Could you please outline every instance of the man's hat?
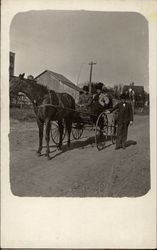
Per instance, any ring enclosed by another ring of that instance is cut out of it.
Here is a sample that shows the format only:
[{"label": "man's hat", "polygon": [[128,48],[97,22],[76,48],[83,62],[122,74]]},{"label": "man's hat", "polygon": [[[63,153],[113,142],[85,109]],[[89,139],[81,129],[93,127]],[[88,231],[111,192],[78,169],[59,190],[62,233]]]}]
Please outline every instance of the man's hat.
[{"label": "man's hat", "polygon": [[102,88],[103,91],[107,93],[111,91],[104,85]]},{"label": "man's hat", "polygon": [[81,90],[80,89],[79,94],[83,94],[84,92],[85,91]]},{"label": "man's hat", "polygon": [[83,90],[88,92],[89,90],[89,88],[86,84],[84,87],[83,85]]},{"label": "man's hat", "polygon": [[96,84],[95,88],[98,89],[102,90],[102,88],[104,84],[100,82],[97,84]]},{"label": "man's hat", "polygon": [[120,95],[120,99],[127,99],[128,98],[127,94],[123,93]]}]

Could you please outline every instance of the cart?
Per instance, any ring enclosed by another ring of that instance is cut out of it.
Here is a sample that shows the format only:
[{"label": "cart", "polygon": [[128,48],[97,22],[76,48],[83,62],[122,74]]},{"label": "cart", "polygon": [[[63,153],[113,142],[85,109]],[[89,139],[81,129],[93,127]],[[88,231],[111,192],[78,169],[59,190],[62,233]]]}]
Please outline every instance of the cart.
[{"label": "cart", "polygon": [[[76,122],[72,124],[72,135],[75,140],[79,140],[82,136],[83,135],[85,130],[89,130],[94,132],[95,142],[95,144],[98,150],[101,150],[105,148],[106,144],[106,142],[110,140],[114,145],[116,141],[116,139],[117,127],[115,121],[115,120],[112,114],[108,114],[108,110],[102,111],[98,117],[97,116],[86,111],[86,110],[79,107],[73,112],[77,112],[80,116],[82,120],[82,122],[80,123]],[[52,122],[51,125],[51,137],[53,142],[57,145],[59,142],[59,130],[57,122]],[[66,130],[64,125],[63,137],[63,141],[66,135]],[[93,122],[93,117],[96,122]]]}]

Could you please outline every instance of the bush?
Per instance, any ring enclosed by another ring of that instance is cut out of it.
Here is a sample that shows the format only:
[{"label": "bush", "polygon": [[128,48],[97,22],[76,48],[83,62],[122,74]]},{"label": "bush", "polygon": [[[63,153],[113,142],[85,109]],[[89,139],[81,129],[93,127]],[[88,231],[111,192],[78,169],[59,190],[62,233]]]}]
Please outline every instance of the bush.
[{"label": "bush", "polygon": [[15,108],[10,108],[10,118],[13,119],[21,121],[35,121],[36,119],[36,117],[33,109],[31,108],[23,108],[21,109],[17,108],[13,107]]}]

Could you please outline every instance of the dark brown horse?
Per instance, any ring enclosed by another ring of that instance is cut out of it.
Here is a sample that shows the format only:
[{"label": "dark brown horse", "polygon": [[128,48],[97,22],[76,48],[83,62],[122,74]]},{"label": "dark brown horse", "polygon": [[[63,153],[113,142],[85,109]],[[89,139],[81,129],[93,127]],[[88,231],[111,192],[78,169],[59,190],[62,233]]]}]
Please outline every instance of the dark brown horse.
[{"label": "dark brown horse", "polygon": [[75,106],[75,101],[72,96],[66,93],[57,93],[54,91],[50,90],[45,86],[38,84],[33,80],[25,79],[24,74],[20,74],[19,77],[13,77],[10,81],[10,94],[16,94],[19,92],[23,93],[29,98],[33,105],[34,111],[36,115],[37,122],[39,130],[39,147],[37,151],[38,155],[41,155],[43,137],[44,123],[45,123],[46,155],[48,160],[50,159],[49,152],[49,143],[50,137],[51,121],[58,121],[59,131],[60,136],[58,148],[61,149],[62,145],[63,125],[63,118],[64,120],[68,136],[68,146],[70,146],[70,137],[72,126],[72,122],[74,114]]}]

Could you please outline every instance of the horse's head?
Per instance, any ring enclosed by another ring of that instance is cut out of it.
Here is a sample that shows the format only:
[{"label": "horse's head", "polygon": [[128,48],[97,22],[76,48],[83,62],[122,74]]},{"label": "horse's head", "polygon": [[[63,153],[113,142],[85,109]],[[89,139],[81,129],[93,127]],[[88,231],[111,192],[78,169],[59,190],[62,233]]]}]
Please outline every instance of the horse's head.
[{"label": "horse's head", "polygon": [[10,81],[10,93],[13,94],[18,94],[18,92],[22,91],[23,84],[25,80],[24,81],[24,77],[25,73],[21,74],[20,73],[19,77],[12,77]]}]

